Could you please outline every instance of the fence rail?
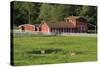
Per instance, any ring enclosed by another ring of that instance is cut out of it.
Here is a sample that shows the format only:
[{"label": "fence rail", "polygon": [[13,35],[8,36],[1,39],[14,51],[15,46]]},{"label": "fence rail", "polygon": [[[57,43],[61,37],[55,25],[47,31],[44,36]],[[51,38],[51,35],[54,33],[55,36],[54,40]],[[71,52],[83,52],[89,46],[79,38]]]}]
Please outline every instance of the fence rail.
[{"label": "fence rail", "polygon": [[48,32],[38,32],[26,31],[15,30],[13,31],[12,32],[15,37],[24,36],[45,36],[43,35],[47,36],[52,35],[56,35],[56,33]]},{"label": "fence rail", "polygon": [[19,37],[26,36],[24,37],[35,36],[54,36],[58,35],[65,36],[83,36],[96,37],[98,35],[96,34],[84,33],[62,33],[58,34],[60,33],[47,32],[37,32],[27,31],[15,30],[11,33],[13,33],[14,37]]}]

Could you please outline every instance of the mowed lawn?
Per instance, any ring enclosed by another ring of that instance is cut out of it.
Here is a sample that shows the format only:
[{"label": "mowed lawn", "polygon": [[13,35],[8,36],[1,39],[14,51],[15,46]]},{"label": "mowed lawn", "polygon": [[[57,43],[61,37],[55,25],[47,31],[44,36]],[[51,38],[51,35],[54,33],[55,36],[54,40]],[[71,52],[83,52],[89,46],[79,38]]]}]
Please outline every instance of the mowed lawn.
[{"label": "mowed lawn", "polygon": [[[96,37],[92,37],[80,36],[39,36],[41,37],[35,36],[36,37],[32,36],[34,37],[15,37],[14,40],[14,65],[30,65],[43,64],[47,64],[62,63],[78,62],[91,61],[96,61],[97,59],[97,42]],[[72,51],[74,51],[79,52],[74,55],[72,57],[69,52]],[[42,54],[38,52],[42,50],[48,50],[48,51],[47,53],[43,54]],[[49,52],[50,51],[51,49],[51,52]]]}]

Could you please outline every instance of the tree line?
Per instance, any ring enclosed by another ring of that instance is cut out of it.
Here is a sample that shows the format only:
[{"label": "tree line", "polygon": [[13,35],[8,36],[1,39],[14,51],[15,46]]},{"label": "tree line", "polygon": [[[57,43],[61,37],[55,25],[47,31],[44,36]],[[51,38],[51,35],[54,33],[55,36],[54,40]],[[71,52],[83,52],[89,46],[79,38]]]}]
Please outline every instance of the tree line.
[{"label": "tree line", "polygon": [[37,24],[41,22],[42,20],[47,21],[51,21],[55,22],[56,21],[60,21],[64,20],[65,17],[72,16],[83,16],[87,18],[88,22],[94,25],[97,25],[97,8],[96,6],[80,5],[63,4],[48,3],[44,3],[28,2],[14,1],[12,2],[13,4],[13,24],[16,26],[23,24],[27,24],[27,23],[31,24],[35,24],[37,23]]}]

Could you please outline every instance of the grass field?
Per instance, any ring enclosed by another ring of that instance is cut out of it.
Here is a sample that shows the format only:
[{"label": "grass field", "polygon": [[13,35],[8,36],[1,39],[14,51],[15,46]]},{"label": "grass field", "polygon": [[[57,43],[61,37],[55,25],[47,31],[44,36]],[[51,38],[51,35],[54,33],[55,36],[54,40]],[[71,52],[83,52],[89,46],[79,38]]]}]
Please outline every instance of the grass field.
[{"label": "grass field", "polygon": [[[97,48],[96,37],[92,37],[80,36],[39,36],[41,37],[35,36],[36,37],[32,36],[34,37],[15,37],[14,40],[14,65],[30,65],[43,64],[47,64],[62,63],[77,62],[92,61],[96,61],[97,59],[97,50],[96,52]],[[70,51],[74,51],[75,53],[75,55],[71,56],[70,53]],[[45,50],[45,53],[41,53],[42,50]]]}]

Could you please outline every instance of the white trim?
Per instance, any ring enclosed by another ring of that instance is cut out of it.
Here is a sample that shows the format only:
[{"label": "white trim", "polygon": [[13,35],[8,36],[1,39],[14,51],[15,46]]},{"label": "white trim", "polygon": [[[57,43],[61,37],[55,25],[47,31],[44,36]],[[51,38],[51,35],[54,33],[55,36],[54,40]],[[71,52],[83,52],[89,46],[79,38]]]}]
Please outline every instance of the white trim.
[{"label": "white trim", "polygon": [[48,32],[50,32],[50,29],[48,27]]}]

